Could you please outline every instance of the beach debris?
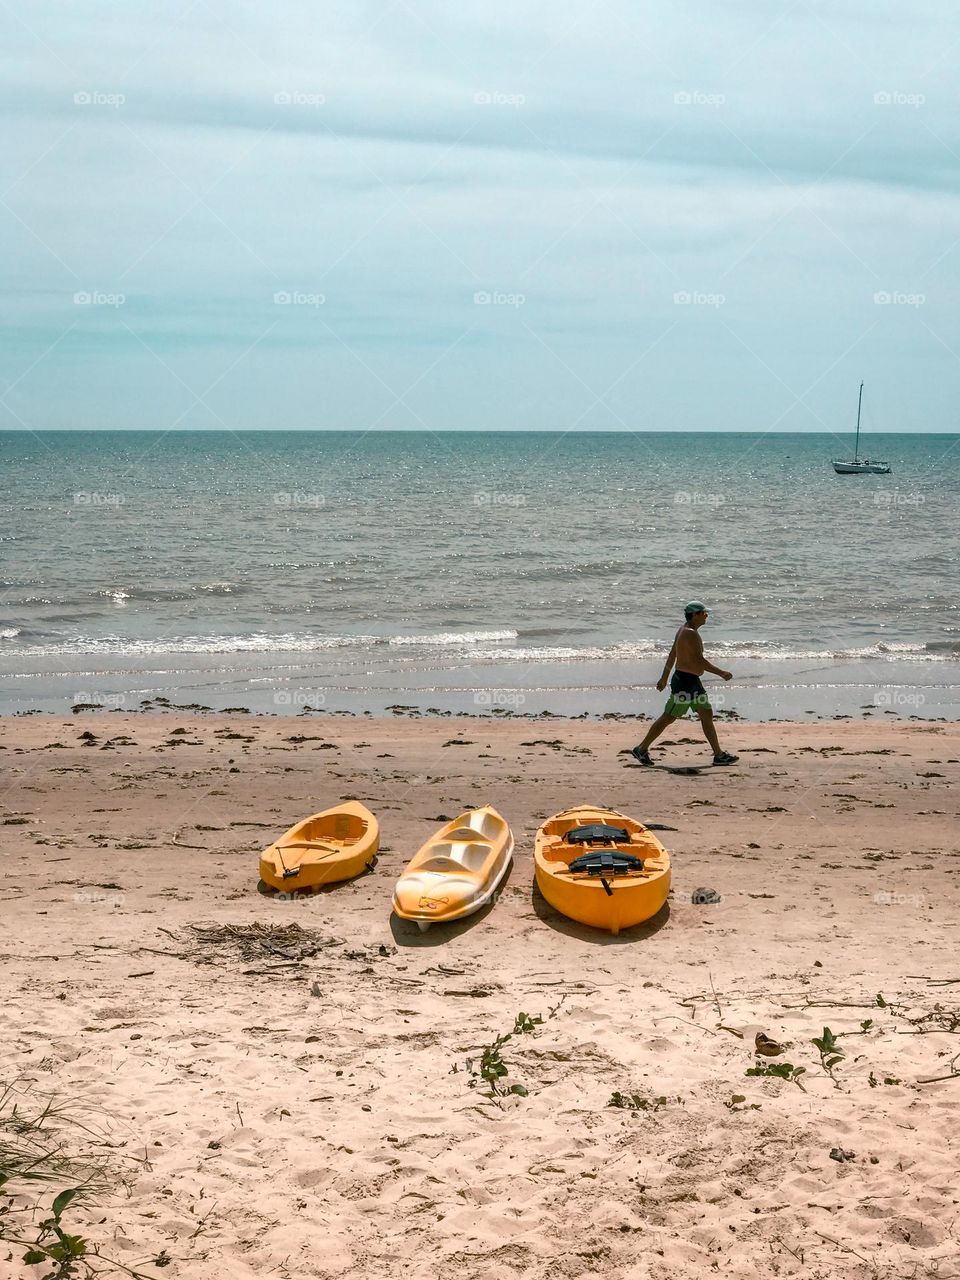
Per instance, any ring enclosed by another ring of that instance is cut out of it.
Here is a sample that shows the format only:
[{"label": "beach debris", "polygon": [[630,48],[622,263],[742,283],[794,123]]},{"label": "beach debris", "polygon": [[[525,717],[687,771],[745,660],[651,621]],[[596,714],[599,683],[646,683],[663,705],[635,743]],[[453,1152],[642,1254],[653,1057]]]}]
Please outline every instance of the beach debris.
[{"label": "beach debris", "polygon": [[[885,1076],[882,1081],[883,1085],[893,1086],[900,1085],[902,1082],[899,1077]],[[881,1082],[876,1076],[872,1069],[868,1077],[868,1084],[870,1088],[877,1088]]]},{"label": "beach debris", "polygon": [[637,1093],[624,1094],[619,1091],[615,1091],[607,1103],[608,1107],[623,1109],[636,1112],[643,1111],[655,1112],[667,1105],[667,1096],[647,1097]]},{"label": "beach debris", "polygon": [[305,929],[295,923],[281,925],[253,922],[240,925],[199,924],[186,926],[187,933],[180,938],[189,946],[188,958],[199,964],[219,964],[229,957],[244,964],[263,959],[265,953],[287,962],[283,967],[299,966],[326,948],[343,945],[343,939],[323,935],[316,931]]},{"label": "beach debris", "polygon": [[829,1153],[830,1159],[834,1160],[840,1163],[853,1161],[856,1157],[856,1152],[846,1150],[840,1147],[833,1147]]},{"label": "beach debris", "polygon": [[762,1105],[758,1103],[747,1103],[746,1095],[734,1094],[729,1101],[724,1101],[723,1105],[730,1111],[737,1112],[753,1109],[760,1110]]},{"label": "beach debris", "polygon": [[342,954],[345,959],[356,961],[367,961],[378,958],[385,958],[397,954],[397,947],[380,944],[371,944],[366,947],[347,949]]},{"label": "beach debris", "polygon": [[755,1047],[756,1053],[768,1057],[776,1057],[782,1055],[785,1051],[784,1046],[767,1036],[764,1032],[761,1031],[756,1034],[755,1041]]}]

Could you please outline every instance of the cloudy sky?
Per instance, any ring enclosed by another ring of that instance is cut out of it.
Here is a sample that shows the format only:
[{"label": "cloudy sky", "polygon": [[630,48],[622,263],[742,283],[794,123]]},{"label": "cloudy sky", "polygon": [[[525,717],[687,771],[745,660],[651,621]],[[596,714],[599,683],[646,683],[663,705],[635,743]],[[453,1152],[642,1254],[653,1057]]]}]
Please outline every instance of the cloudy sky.
[{"label": "cloudy sky", "polygon": [[954,0],[673,0],[655,5],[642,0],[300,0],[25,2],[0,8],[5,147],[0,165],[3,289],[0,427],[699,430],[837,430],[852,426],[860,378],[871,430],[955,430],[960,399],[960,334],[956,326],[960,261],[960,116],[957,105],[960,20]]}]

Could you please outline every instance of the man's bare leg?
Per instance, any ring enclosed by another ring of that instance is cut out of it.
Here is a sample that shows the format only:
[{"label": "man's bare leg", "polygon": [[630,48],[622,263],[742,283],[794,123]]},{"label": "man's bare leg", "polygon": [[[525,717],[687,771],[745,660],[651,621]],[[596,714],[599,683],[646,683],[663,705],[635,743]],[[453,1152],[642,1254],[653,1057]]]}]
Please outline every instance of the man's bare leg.
[{"label": "man's bare leg", "polygon": [[713,719],[712,709],[706,708],[696,708],[701,724],[702,731],[713,751],[715,757],[722,755]]},{"label": "man's bare leg", "polygon": [[642,752],[647,751],[654,741],[669,727],[676,722],[676,717],[663,713],[654,721],[643,740],[635,750]]}]

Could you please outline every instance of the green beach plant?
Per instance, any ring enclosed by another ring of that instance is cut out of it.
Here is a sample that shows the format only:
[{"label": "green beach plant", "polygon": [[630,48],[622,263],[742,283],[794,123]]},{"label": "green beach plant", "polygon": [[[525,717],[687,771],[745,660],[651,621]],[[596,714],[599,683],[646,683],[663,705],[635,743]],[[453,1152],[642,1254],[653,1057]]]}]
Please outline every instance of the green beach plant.
[{"label": "green beach plant", "polygon": [[834,1070],[844,1060],[845,1052],[840,1046],[836,1036],[829,1027],[824,1026],[821,1037],[812,1038],[812,1042],[820,1054],[821,1065],[837,1089],[841,1088],[840,1084],[834,1075]]},{"label": "green beach plant", "polygon": [[755,1077],[765,1077],[785,1080],[797,1085],[802,1091],[806,1092],[805,1088],[800,1079],[801,1075],[805,1073],[806,1068],[799,1066],[794,1066],[786,1061],[778,1063],[763,1063],[747,1069],[745,1075]]},{"label": "green beach plant", "polygon": [[[77,1099],[32,1094],[31,1089],[15,1084],[0,1085],[0,1244],[24,1249],[21,1259],[25,1265],[50,1264],[40,1280],[70,1280],[74,1277],[93,1277],[106,1271],[118,1271],[132,1277],[144,1275],[100,1254],[98,1247],[64,1226],[63,1216],[71,1205],[106,1193],[118,1178],[103,1154],[90,1151],[93,1144],[102,1142],[102,1133],[97,1126],[96,1109]],[[69,1184],[53,1196],[49,1212],[36,1222],[37,1186]]]},{"label": "green beach plant", "polygon": [[501,1048],[516,1036],[532,1033],[545,1020],[541,1015],[531,1016],[522,1011],[516,1015],[514,1026],[510,1031],[497,1036],[494,1041],[483,1049],[479,1061],[479,1065],[475,1067],[472,1059],[467,1059],[467,1066],[471,1076],[469,1083],[470,1087],[475,1087],[478,1079],[482,1079],[489,1087],[491,1097],[513,1094],[520,1096],[528,1096],[528,1090],[521,1084],[514,1084],[501,1089],[500,1082],[508,1073],[508,1067],[502,1057]]}]

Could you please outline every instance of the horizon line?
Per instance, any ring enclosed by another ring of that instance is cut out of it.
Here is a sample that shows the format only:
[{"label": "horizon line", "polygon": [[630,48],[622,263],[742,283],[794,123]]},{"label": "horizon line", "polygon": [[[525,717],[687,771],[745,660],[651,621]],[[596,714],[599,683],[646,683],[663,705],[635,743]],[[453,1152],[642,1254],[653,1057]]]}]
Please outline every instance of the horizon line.
[{"label": "horizon line", "polygon": [[[659,428],[598,430],[585,430],[554,428],[425,428],[408,429],[339,427],[227,427],[205,428],[173,427],[0,427],[0,435],[89,434],[149,434],[172,435],[200,434],[204,435],[267,434],[297,433],[304,434],[396,435],[400,436],[466,434],[475,435],[531,435],[622,436],[645,435],[741,435],[825,438],[836,439],[851,434],[847,429],[832,431],[793,431],[774,429],[737,430],[732,428],[696,429]],[[866,433],[869,437],[884,436],[916,436],[960,435],[960,427],[918,431],[908,430],[872,429]]]}]

